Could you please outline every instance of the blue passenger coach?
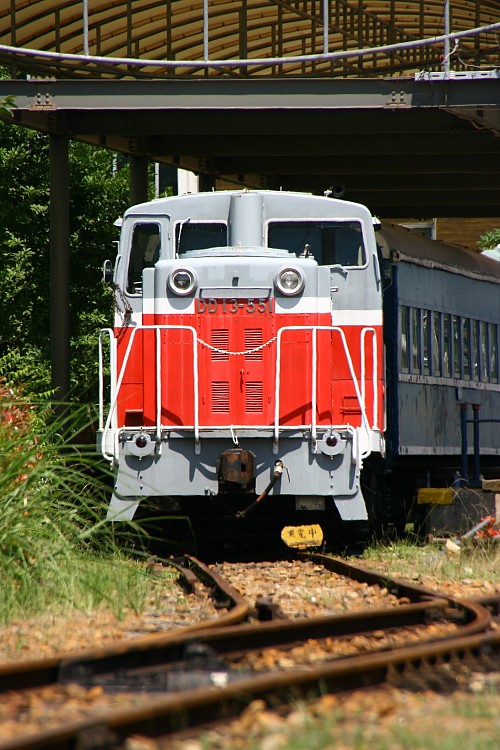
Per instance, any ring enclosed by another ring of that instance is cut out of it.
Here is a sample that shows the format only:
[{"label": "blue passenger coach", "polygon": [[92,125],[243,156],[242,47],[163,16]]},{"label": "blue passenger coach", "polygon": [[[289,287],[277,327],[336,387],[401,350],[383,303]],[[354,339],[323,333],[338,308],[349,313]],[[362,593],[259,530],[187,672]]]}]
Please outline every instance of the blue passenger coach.
[{"label": "blue passenger coach", "polygon": [[[384,287],[384,338],[386,350],[386,387],[387,421],[385,474],[389,476],[393,501],[404,496],[406,508],[420,486],[436,487],[449,486],[455,481],[472,480],[473,420],[480,426],[481,471],[485,476],[498,474],[500,450],[500,430],[494,420],[500,417],[499,350],[500,294],[500,263],[463,248],[444,244],[396,226],[386,225],[377,233]],[[467,455],[463,456],[465,438]]]}]

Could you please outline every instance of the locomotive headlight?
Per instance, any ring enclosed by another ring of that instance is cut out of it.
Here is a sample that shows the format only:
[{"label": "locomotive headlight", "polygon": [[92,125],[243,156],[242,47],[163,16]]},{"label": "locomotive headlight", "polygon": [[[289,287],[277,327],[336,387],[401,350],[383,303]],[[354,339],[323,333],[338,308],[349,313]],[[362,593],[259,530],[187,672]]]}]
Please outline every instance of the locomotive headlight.
[{"label": "locomotive headlight", "polygon": [[288,267],[280,270],[276,275],[275,280],[275,284],[278,290],[284,295],[291,296],[299,294],[302,290],[304,286],[304,278],[302,273],[299,269]]},{"label": "locomotive headlight", "polygon": [[194,272],[186,268],[178,268],[170,272],[168,279],[168,285],[175,294],[182,296],[186,296],[192,293],[196,287],[196,278]]}]

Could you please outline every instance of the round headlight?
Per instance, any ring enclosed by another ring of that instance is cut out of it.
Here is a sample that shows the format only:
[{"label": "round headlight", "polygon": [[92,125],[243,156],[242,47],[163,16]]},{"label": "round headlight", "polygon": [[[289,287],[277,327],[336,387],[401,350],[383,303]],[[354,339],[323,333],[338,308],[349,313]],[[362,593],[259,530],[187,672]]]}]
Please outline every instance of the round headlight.
[{"label": "round headlight", "polygon": [[289,267],[280,270],[275,277],[275,283],[277,288],[282,294],[290,296],[298,294],[301,292],[304,286],[304,278],[302,272],[298,269]]},{"label": "round headlight", "polygon": [[172,271],[171,272],[168,278],[168,285],[175,294],[182,296],[186,296],[192,293],[196,286],[196,279],[193,271],[185,268],[179,268]]}]

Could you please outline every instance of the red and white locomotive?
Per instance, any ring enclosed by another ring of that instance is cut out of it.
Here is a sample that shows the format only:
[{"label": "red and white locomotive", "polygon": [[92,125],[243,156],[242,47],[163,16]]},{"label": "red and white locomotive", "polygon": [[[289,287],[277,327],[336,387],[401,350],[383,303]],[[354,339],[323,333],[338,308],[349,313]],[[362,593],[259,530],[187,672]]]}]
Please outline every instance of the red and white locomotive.
[{"label": "red and white locomotive", "polygon": [[[108,516],[115,520],[133,518],[139,505],[150,503],[165,516],[188,518],[197,536],[225,537],[232,528],[247,536],[275,533],[285,525],[319,524],[328,540],[367,520],[367,509],[359,481],[363,464],[370,455],[384,453],[384,409],[381,281],[372,215],[364,206],[330,198],[284,192],[246,190],[204,193],[161,199],[130,208],[124,215],[114,275],[116,310],[114,330],[101,331],[101,373],[105,371],[103,342],[110,341],[110,402],[106,409],[101,395],[99,440],[102,452],[114,465],[116,478]],[[101,394],[107,384],[101,374]]]}]

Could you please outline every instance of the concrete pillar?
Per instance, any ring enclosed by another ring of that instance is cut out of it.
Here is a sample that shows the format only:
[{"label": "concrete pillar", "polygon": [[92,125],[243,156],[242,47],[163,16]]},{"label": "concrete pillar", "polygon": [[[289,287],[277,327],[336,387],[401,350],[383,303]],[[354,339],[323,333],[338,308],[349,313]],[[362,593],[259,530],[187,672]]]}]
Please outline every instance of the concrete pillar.
[{"label": "concrete pillar", "polygon": [[49,141],[50,218],[50,314],[51,336],[51,379],[56,401],[65,402],[69,399],[70,385],[70,344],[69,265],[69,138],[65,135],[51,134]]},{"label": "concrete pillar", "polygon": [[178,195],[192,194],[200,192],[199,185],[199,178],[197,175],[190,171],[182,169],[178,169],[177,172]]}]

